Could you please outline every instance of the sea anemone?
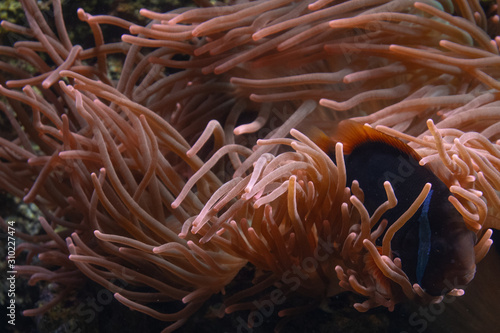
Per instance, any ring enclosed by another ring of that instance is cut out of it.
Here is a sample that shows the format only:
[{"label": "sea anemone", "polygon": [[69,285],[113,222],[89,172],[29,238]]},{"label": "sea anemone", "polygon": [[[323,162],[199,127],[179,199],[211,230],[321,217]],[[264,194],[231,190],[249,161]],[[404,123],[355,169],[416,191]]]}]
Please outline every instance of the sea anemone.
[{"label": "sea anemone", "polygon": [[[432,187],[427,183],[408,210],[388,225],[382,214],[398,205],[391,181],[384,182],[386,201],[371,215],[364,206],[365,194],[356,181],[347,184],[342,141],[335,145],[330,155],[308,136],[310,127],[331,132],[342,119],[350,119],[407,142],[453,194],[449,200],[478,239],[474,247],[476,264],[486,255],[491,244],[491,228],[500,228],[500,136],[499,49],[495,35],[498,30],[497,6],[488,3],[486,13],[477,2],[395,1],[316,1],[266,0],[216,6],[201,0],[202,8],[183,8],[162,14],[141,9],[141,14],[153,20],[145,28],[112,16],[94,16],[79,9],[77,16],[91,26],[96,45],[88,49],[73,45],[66,31],[60,1],[53,0],[54,22],[46,22],[35,1],[21,0],[30,28],[2,21],[2,28],[35,39],[1,47],[1,109],[13,130],[0,138],[0,189],[37,205],[44,215],[39,220],[45,234],[33,236],[17,232],[17,236],[28,240],[16,249],[28,253],[26,264],[15,266],[19,275],[29,275],[31,284],[41,281],[56,282],[66,288],[57,297],[40,308],[24,311],[25,316],[42,314],[88,277],[111,291],[116,299],[128,307],[172,324],[163,331],[170,332],[181,326],[214,294],[222,292],[245,266],[254,268],[250,286],[224,298],[223,313],[258,309],[259,304],[272,304],[282,316],[290,316],[319,305],[323,300],[347,289],[365,297],[353,306],[361,312],[382,305],[392,310],[397,303],[408,299],[424,303],[441,301],[444,295],[430,295],[409,280],[391,246],[392,236],[418,211]],[[120,42],[106,43],[100,26],[108,23],[130,30]],[[108,58],[125,54],[121,76],[116,82],[109,78]],[[174,302],[179,310],[166,313],[159,311],[157,303]],[[451,283],[449,295],[463,295],[462,286]],[[251,311],[248,321],[250,327],[258,325]],[[297,305],[293,298],[308,299],[307,303]],[[41,264],[30,265],[36,256]],[[17,57],[17,65],[8,62]]]}]

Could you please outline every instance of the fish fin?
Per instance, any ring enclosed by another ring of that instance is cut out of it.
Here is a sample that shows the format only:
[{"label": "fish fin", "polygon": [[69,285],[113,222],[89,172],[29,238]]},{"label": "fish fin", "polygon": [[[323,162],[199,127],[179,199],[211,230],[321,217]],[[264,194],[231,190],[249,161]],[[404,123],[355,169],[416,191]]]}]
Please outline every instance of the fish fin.
[{"label": "fish fin", "polygon": [[325,132],[316,126],[307,126],[308,129],[302,130],[304,134],[312,140],[320,149],[326,153],[330,152],[335,151],[334,146],[335,148],[335,141],[332,140],[332,137],[328,136]]},{"label": "fish fin", "polygon": [[344,120],[339,123],[337,132],[332,141],[343,142],[344,154],[349,154],[358,146],[366,142],[380,142],[391,146],[411,156],[418,162],[421,158],[415,151],[405,143],[397,138],[391,136],[381,132],[373,128],[367,124],[364,125],[349,119],[348,120]]},{"label": "fish fin", "polygon": [[[365,270],[367,270],[374,279],[377,286],[377,290],[381,290],[387,293],[391,292],[391,280],[385,276],[381,269],[377,265],[375,261],[371,255],[367,253],[364,260],[365,266]],[[382,256],[382,247],[376,246],[378,252]]]}]

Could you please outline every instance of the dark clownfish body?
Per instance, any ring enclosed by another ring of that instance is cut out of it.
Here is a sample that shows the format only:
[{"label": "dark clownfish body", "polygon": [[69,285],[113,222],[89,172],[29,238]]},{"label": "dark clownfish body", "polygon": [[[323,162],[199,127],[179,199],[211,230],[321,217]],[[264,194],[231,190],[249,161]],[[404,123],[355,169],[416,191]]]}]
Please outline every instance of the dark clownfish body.
[{"label": "dark clownfish body", "polygon": [[[413,216],[394,236],[391,243],[393,254],[401,259],[403,269],[412,284],[417,283],[429,294],[435,296],[444,294],[454,288],[462,288],[471,281],[475,273],[475,256],[473,248],[476,236],[468,229],[462,217],[448,200],[451,193],[445,184],[428,169],[418,163],[420,157],[413,149],[398,139],[382,133],[368,126],[364,126],[353,121],[344,121],[339,124],[338,133],[334,140],[343,143],[348,186],[356,179],[364,193],[364,204],[370,215],[387,199],[383,183],[389,180],[399,203],[383,215],[381,219],[387,219],[389,226],[395,222],[413,203],[426,183],[431,183],[432,187],[424,202]],[[381,245],[382,235],[377,241],[377,245]]]}]

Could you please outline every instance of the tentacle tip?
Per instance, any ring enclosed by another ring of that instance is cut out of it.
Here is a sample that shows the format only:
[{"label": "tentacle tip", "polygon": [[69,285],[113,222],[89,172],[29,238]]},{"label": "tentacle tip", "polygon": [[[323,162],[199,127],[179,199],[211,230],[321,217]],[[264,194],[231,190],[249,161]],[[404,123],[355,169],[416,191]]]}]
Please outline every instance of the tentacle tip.
[{"label": "tentacle tip", "polygon": [[452,289],[451,291],[447,293],[447,295],[452,296],[459,297],[465,295],[465,291],[462,289]]}]

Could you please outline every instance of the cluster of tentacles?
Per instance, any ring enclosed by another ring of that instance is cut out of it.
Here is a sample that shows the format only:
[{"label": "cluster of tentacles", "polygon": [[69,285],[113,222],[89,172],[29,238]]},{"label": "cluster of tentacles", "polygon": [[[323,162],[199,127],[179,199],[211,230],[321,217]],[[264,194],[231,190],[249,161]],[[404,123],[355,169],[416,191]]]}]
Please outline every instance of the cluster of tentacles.
[{"label": "cluster of tentacles", "polygon": [[[46,21],[34,0],[22,0],[29,28],[2,21],[2,27],[27,38],[0,49],[0,109],[13,130],[0,137],[0,189],[40,207],[43,235],[16,234],[27,241],[17,248],[28,253],[26,264],[17,266],[18,274],[29,276],[31,285],[40,281],[56,282],[64,287],[57,297],[41,307],[23,312],[27,315],[39,315],[59,301],[86,276],[110,290],[116,299],[128,307],[172,323],[164,332],[179,328],[211,295],[223,291],[246,264],[256,267],[252,287],[226,297],[224,312],[255,309],[254,298],[276,302],[280,317],[304,311],[285,302],[297,295],[310,297],[313,306],[345,289],[367,297],[365,301],[354,305],[360,312],[381,305],[391,309],[404,298],[434,303],[443,297],[427,295],[418,284],[412,285],[390,247],[391,237],[398,231],[380,219],[383,214],[398,203],[390,182],[384,183],[387,200],[370,216],[363,205],[364,193],[356,182],[347,185],[342,143],[335,145],[335,162],[303,133],[313,125],[328,131],[343,119],[351,118],[408,142],[454,194],[450,200],[479,238],[474,248],[477,263],[486,255],[491,244],[491,228],[499,228],[500,206],[500,57],[497,36],[499,19],[496,5],[477,1],[388,1],[384,0],[320,1],[262,0],[214,7],[180,9],[161,14],[142,9],[141,14],[153,20],[145,28],[112,16],[93,16],[80,10],[77,15],[91,27],[96,45],[88,50],[70,42],[59,1],[53,0],[53,20]],[[119,42],[107,42],[100,27],[107,23],[130,30]],[[118,81],[110,80],[108,59],[124,53],[122,73]],[[400,227],[417,211],[430,189],[426,185],[413,205],[399,218]],[[173,314],[157,311],[156,303],[177,302],[182,308]],[[374,241],[385,233],[384,246],[379,250]],[[459,295],[464,292],[455,288],[450,294]]]}]

